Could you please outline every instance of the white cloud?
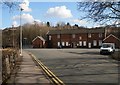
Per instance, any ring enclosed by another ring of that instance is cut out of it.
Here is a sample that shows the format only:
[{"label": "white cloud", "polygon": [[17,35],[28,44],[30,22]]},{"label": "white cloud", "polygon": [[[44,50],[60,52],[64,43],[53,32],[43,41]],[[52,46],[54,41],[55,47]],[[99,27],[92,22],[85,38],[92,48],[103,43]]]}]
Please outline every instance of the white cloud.
[{"label": "white cloud", "polygon": [[32,24],[36,21],[37,24],[39,24],[43,22],[38,19],[34,19],[34,17],[28,13],[26,14],[27,13],[23,13],[21,16],[21,17],[19,16],[21,15],[12,16],[14,17],[12,19],[14,20],[13,23],[14,26],[18,26],[18,24],[20,24],[20,17],[21,18],[21,22],[22,25],[28,23]]},{"label": "white cloud", "polygon": [[[34,21],[34,19],[32,15],[28,14],[25,14],[25,13],[21,15],[22,24],[23,23],[30,23]],[[13,17],[13,20],[17,21],[15,20],[20,21],[20,15],[17,15]]]},{"label": "white cloud", "polygon": [[35,23],[38,25],[42,25],[43,23],[43,22],[37,19],[36,18],[32,24],[36,24]]},{"label": "white cloud", "polygon": [[86,21],[78,19],[75,19],[71,20],[71,22],[76,23],[82,25],[88,23]]},{"label": "white cloud", "polygon": [[29,12],[33,10],[30,8],[29,7],[29,1],[27,0],[22,0],[24,1],[20,4],[19,5],[23,10],[25,12]]},{"label": "white cloud", "polygon": [[17,21],[13,21],[12,25],[15,27],[19,26],[18,25]]},{"label": "white cloud", "polygon": [[58,6],[60,7],[49,8],[47,12],[46,11],[47,15],[47,16],[54,17],[64,18],[68,18],[72,17],[72,15],[71,10],[67,9],[67,7],[65,6]]},{"label": "white cloud", "polygon": [[37,19],[35,19],[36,22],[41,23],[41,21]]}]

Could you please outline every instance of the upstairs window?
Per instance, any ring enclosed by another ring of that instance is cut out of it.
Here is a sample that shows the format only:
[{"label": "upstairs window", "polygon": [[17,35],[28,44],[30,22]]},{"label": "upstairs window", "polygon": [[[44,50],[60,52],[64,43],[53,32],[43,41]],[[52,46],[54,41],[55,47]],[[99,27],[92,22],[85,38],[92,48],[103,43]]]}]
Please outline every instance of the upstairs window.
[{"label": "upstairs window", "polygon": [[89,32],[88,37],[91,38],[91,33],[90,34]]},{"label": "upstairs window", "polygon": [[102,36],[102,33],[99,33],[99,38],[103,37]]},{"label": "upstairs window", "polygon": [[51,40],[51,36],[49,36],[49,40]]},{"label": "upstairs window", "polygon": [[60,34],[59,35],[58,33],[57,38],[60,38]]},{"label": "upstairs window", "polygon": [[75,34],[72,34],[72,38],[75,38]]},{"label": "upstairs window", "polygon": [[80,40],[83,38],[80,36],[79,39]]}]

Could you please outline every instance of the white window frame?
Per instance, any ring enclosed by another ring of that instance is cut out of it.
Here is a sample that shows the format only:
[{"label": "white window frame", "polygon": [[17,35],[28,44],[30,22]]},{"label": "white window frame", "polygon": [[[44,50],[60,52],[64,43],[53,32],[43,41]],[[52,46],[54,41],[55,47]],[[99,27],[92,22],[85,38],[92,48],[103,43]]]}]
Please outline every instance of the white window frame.
[{"label": "white window frame", "polygon": [[82,46],[82,41],[79,41],[79,46]]},{"label": "white window frame", "polygon": [[79,44],[76,45],[79,46]]},{"label": "white window frame", "polygon": [[79,39],[80,40],[83,38],[80,36]]},{"label": "white window frame", "polygon": [[75,34],[72,34],[72,38],[75,38]]},{"label": "white window frame", "polygon": [[57,38],[60,38],[60,34],[59,35],[58,33]]},{"label": "white window frame", "polygon": [[51,35],[49,35],[49,40],[51,40]]},{"label": "white window frame", "polygon": [[99,40],[99,46],[103,45],[102,44],[102,40]]},{"label": "white window frame", "polygon": [[93,46],[97,46],[97,40],[93,40]]},{"label": "white window frame", "polygon": [[69,46],[69,44],[70,43],[66,42],[66,46]]},{"label": "white window frame", "polygon": [[99,33],[99,38],[103,37],[102,36],[102,33]]},{"label": "white window frame", "polygon": [[91,33],[88,33],[88,37],[91,38]]},{"label": "white window frame", "polygon": [[62,46],[65,46],[65,42],[62,42]]},{"label": "white window frame", "polygon": [[86,41],[83,41],[83,46],[86,46]]},{"label": "white window frame", "polygon": [[58,42],[57,45],[60,46],[60,42]]}]

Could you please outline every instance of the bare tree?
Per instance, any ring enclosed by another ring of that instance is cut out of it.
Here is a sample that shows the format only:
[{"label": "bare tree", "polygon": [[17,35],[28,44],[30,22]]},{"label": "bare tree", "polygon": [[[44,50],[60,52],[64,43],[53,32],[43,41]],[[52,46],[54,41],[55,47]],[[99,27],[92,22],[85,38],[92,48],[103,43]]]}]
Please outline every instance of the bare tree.
[{"label": "bare tree", "polygon": [[12,10],[17,9],[18,10],[20,2],[19,2],[16,0],[2,0],[0,3],[4,6],[8,8],[9,8],[9,12],[14,11]]},{"label": "bare tree", "polygon": [[113,22],[110,24],[116,24],[114,25],[119,24],[120,24],[120,1],[118,2],[78,2],[78,9],[79,11],[83,11],[86,12],[86,15],[82,17],[82,19],[86,19],[87,18],[89,20],[93,20],[94,22],[98,22],[104,24],[106,22]]}]

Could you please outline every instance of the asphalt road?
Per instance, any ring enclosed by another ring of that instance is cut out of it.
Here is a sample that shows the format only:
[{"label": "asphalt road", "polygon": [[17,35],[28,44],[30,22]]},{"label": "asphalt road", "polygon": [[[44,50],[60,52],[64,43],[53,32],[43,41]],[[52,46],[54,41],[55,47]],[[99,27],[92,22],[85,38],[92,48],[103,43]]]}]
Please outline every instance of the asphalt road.
[{"label": "asphalt road", "polygon": [[36,56],[39,59],[58,77],[65,83],[118,83],[118,61],[116,61],[112,59],[107,55],[100,55],[99,53],[99,49],[25,49],[25,50],[30,52]]}]

